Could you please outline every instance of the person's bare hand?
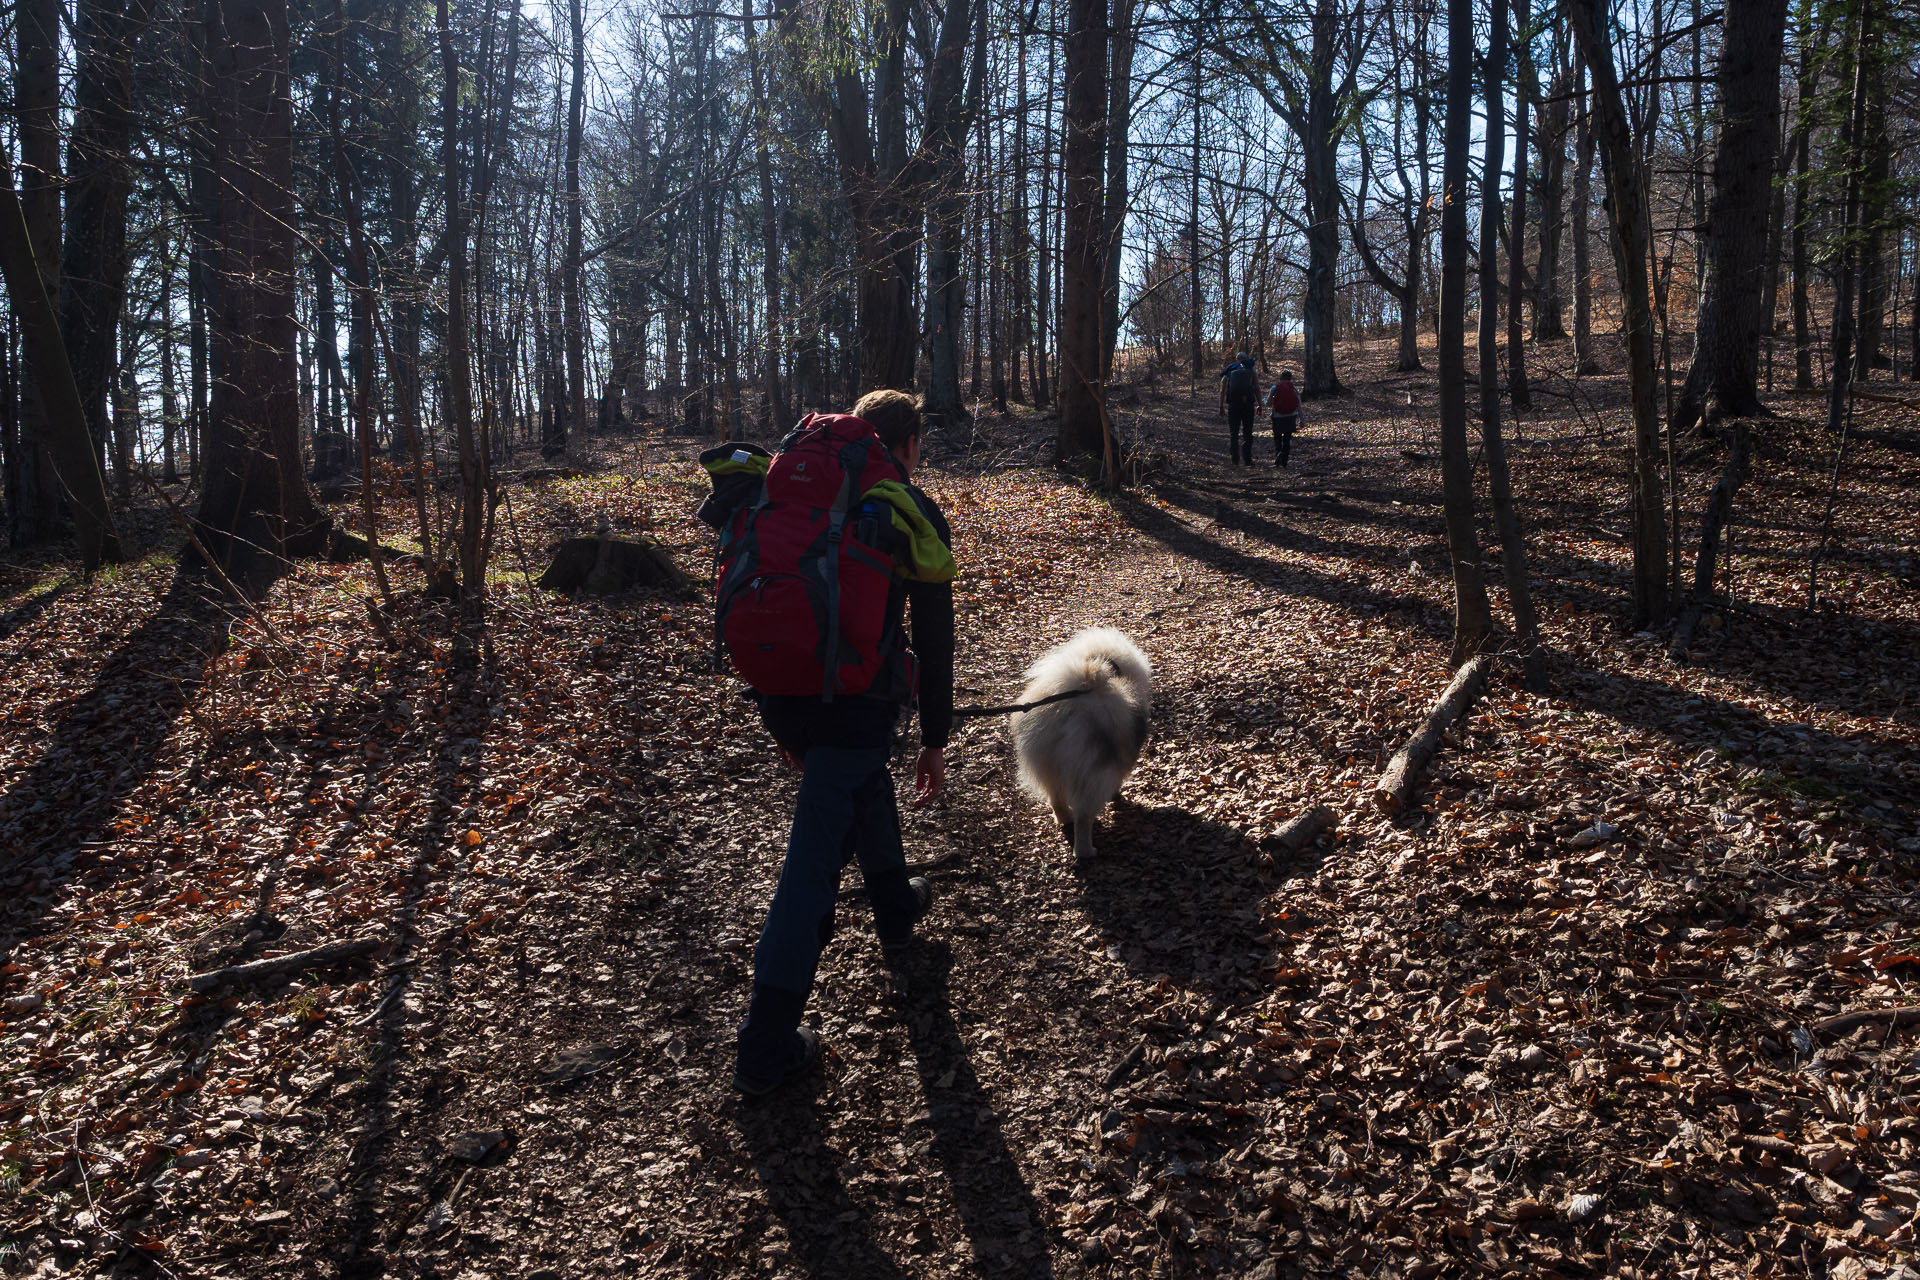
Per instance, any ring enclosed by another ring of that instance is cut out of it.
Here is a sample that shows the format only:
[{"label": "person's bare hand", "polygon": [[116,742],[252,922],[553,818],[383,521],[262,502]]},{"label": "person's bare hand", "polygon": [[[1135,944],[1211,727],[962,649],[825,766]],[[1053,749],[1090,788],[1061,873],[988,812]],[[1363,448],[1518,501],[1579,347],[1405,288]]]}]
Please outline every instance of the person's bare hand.
[{"label": "person's bare hand", "polygon": [[919,754],[916,765],[916,789],[913,807],[921,807],[932,802],[942,793],[944,782],[944,752],[942,748],[923,748]]},{"label": "person's bare hand", "polygon": [[802,771],[803,764],[800,758],[784,748],[780,748],[779,753],[782,761],[787,768],[796,772]]}]

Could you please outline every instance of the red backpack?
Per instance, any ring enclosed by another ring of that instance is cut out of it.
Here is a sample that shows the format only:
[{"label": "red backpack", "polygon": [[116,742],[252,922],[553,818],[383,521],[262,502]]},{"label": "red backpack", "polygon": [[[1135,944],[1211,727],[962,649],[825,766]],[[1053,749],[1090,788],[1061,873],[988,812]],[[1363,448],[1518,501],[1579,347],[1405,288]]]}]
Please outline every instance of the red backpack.
[{"label": "red backpack", "polygon": [[895,583],[890,506],[864,498],[882,480],[903,480],[903,473],[871,426],[856,415],[812,415],[802,421],[769,464],[760,501],[741,507],[722,534],[716,585],[716,643],[727,651],[733,670],[762,694],[832,697],[862,694],[905,697],[912,692],[911,657],[890,624],[889,597]]},{"label": "red backpack", "polygon": [[1297,413],[1300,408],[1300,401],[1292,381],[1286,380],[1274,385],[1270,399],[1270,407],[1273,412],[1282,415]]}]

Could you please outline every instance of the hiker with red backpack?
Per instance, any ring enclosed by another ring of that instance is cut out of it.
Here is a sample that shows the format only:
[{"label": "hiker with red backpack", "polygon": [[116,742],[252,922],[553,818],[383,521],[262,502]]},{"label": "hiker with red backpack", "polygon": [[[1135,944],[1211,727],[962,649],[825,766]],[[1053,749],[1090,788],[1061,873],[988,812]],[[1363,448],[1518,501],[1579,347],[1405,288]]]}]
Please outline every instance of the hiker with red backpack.
[{"label": "hiker with red backpack", "polygon": [[1290,453],[1293,434],[1299,427],[1301,412],[1301,402],[1290,370],[1282,370],[1279,382],[1274,385],[1268,398],[1275,443],[1275,467],[1290,468]]},{"label": "hiker with red backpack", "polygon": [[918,694],[921,748],[916,765],[916,807],[938,798],[944,784],[944,750],[952,724],[954,617],[950,528],[936,505],[908,479],[921,460],[921,415],[914,396],[884,389],[863,396],[849,415],[809,415],[772,456],[752,445],[726,444],[700,456],[715,485],[699,516],[719,531],[715,641],[754,690],[763,721],[786,759],[802,771],[798,798],[780,877],[754,954],[754,983],[747,1017],[738,1030],[735,1087],[748,1096],[762,1096],[812,1069],[821,1055],[818,1034],[800,1022],[822,950],[833,934],[841,871],[857,858],[883,949],[897,955],[932,905],[932,885],[907,873],[890,762],[896,724]]},{"label": "hiker with red backpack", "polygon": [[1220,413],[1229,420],[1231,460],[1237,464],[1252,465],[1254,419],[1257,401],[1257,370],[1248,352],[1242,351],[1223,370],[1220,380]]}]

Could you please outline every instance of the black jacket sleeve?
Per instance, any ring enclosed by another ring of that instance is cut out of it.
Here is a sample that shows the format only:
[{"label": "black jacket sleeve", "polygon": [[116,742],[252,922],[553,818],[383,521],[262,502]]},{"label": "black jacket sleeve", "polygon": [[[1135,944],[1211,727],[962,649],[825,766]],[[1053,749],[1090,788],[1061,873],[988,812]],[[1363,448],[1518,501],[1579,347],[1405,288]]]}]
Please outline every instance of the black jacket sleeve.
[{"label": "black jacket sleeve", "polygon": [[[919,706],[921,745],[926,748],[943,748],[948,742],[952,725],[955,636],[955,613],[951,583],[907,583],[911,646],[920,664]],[[952,537],[948,523],[933,501],[916,488],[913,495],[943,540],[951,549]]]}]

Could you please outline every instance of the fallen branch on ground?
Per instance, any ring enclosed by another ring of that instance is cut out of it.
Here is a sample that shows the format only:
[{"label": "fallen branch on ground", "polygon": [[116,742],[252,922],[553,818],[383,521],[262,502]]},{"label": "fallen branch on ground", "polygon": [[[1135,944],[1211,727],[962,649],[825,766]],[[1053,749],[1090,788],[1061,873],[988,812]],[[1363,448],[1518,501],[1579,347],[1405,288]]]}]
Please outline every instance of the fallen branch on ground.
[{"label": "fallen branch on ground", "polygon": [[1390,761],[1375,788],[1373,798],[1377,808],[1390,816],[1399,814],[1406,808],[1428,762],[1437,750],[1445,731],[1466,713],[1484,689],[1492,660],[1484,654],[1474,658],[1459,669],[1443,694],[1428,715],[1422,728]]},{"label": "fallen branch on ground", "polygon": [[1288,852],[1298,852],[1337,824],[1337,816],[1333,810],[1323,805],[1315,805],[1287,822],[1273,835],[1273,840]]},{"label": "fallen branch on ground", "polygon": [[187,983],[193,991],[205,993],[230,985],[249,985],[310,969],[329,968],[377,951],[382,944],[381,939],[369,937],[334,943],[304,951],[249,962],[191,976]]},{"label": "fallen branch on ground", "polygon": [[1829,1017],[1813,1024],[1812,1030],[1821,1036],[1832,1039],[1843,1038],[1863,1026],[1886,1022],[1894,1029],[1920,1024],[1920,1006],[1907,1006],[1858,1011]]}]

